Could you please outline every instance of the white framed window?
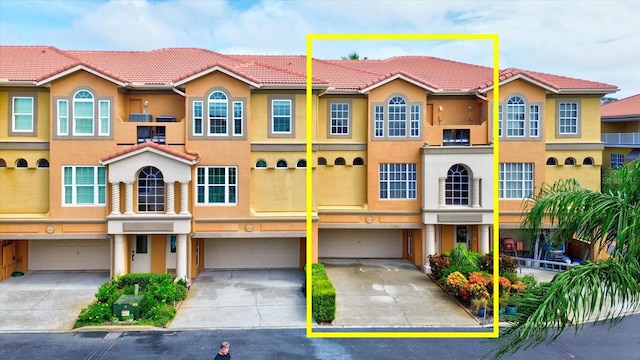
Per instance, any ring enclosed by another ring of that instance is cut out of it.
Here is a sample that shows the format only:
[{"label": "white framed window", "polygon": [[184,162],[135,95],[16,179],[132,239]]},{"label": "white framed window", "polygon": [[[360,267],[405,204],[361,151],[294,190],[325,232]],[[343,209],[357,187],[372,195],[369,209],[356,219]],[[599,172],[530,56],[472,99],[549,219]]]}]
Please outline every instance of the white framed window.
[{"label": "white framed window", "polygon": [[407,106],[406,102],[404,98],[399,96],[395,96],[389,100],[388,107],[388,125],[389,137],[402,137],[406,136],[407,122]]},{"label": "white framed window", "polygon": [[203,127],[203,101],[193,101],[193,136],[201,136],[204,134]]},{"label": "white framed window", "polygon": [[507,102],[506,114],[507,116],[507,137],[524,137],[525,133],[525,100],[518,96],[514,96],[509,98]]},{"label": "white framed window", "polygon": [[384,106],[382,105],[375,105],[374,110],[374,137],[384,137]]},{"label": "white framed window", "polygon": [[12,132],[19,133],[30,133],[34,131],[34,97],[19,97],[17,96],[12,98]]},{"label": "white framed window", "polygon": [[273,99],[271,103],[271,132],[274,134],[292,134],[292,101],[288,99]]},{"label": "white framed window", "polygon": [[226,95],[220,91],[215,91],[209,96],[208,103],[208,116],[209,118],[208,135],[224,135],[228,134],[228,100]]},{"label": "white framed window", "polygon": [[410,136],[413,137],[419,137],[420,135],[420,123],[421,121],[420,116],[421,108],[420,110],[420,105],[411,105],[410,108]]},{"label": "white framed window", "polygon": [[534,168],[533,163],[499,163],[499,198],[506,199],[521,199],[531,197],[533,190],[534,178],[533,174]]},{"label": "white framed window", "polygon": [[276,163],[276,169],[287,169],[288,167],[287,161],[283,159],[278,159]]},{"label": "white framed window", "polygon": [[498,108],[498,136],[501,137],[502,135],[503,114],[503,109],[502,105],[499,105]]},{"label": "white framed window", "polygon": [[211,166],[209,167],[198,167],[196,172],[197,174],[197,185],[196,195],[198,204],[220,204],[233,205],[237,204],[237,192],[238,188],[237,181],[237,166]]},{"label": "white framed window", "polygon": [[232,103],[233,109],[233,136],[243,136],[243,102],[239,101],[235,101]]},{"label": "white framed window", "polygon": [[28,164],[27,160],[20,158],[16,160],[15,164],[15,168],[28,168]]},{"label": "white framed window", "polygon": [[540,105],[531,105],[529,108],[529,137],[539,137],[540,133]]},{"label": "white framed window", "polygon": [[255,162],[255,166],[253,166],[257,169],[266,169],[267,167],[267,162],[263,159],[259,159]]},{"label": "white framed window", "polygon": [[162,172],[158,169],[151,166],[147,166],[141,170],[138,176],[138,212],[163,212],[165,209],[165,185]]},{"label": "white framed window", "polygon": [[63,205],[106,205],[106,176],[105,167],[101,166],[63,166]]},{"label": "white framed window", "polygon": [[349,103],[330,103],[330,135],[349,135],[349,113],[350,115]]},{"label": "white framed window", "polygon": [[299,169],[303,169],[307,167],[306,164],[307,164],[305,159],[299,159],[296,164],[296,168]]},{"label": "white framed window", "polygon": [[624,166],[625,160],[625,155],[620,153],[613,153],[611,154],[610,155],[610,168],[612,169],[616,169]]},{"label": "white framed window", "polygon": [[74,123],[73,130],[74,135],[94,135],[94,97],[88,90],[80,90],[74,95],[73,102],[73,119]]},{"label": "white framed window", "polygon": [[449,168],[447,178],[445,182],[445,201],[446,205],[469,205],[470,185],[469,180],[470,182],[468,170],[464,166],[457,164]]},{"label": "white framed window", "polygon": [[577,135],[579,130],[578,125],[579,112],[578,111],[578,102],[560,102],[558,112],[558,126],[559,124],[558,133],[561,135]]},{"label": "white framed window", "polygon": [[57,135],[69,135],[69,109],[68,100],[57,100]]},{"label": "white framed window", "polygon": [[108,136],[110,132],[110,100],[100,100],[99,103],[99,135]]},{"label": "white framed window", "polygon": [[379,166],[379,195],[381,199],[416,199],[417,195],[417,168],[416,164],[408,163],[381,163]]}]

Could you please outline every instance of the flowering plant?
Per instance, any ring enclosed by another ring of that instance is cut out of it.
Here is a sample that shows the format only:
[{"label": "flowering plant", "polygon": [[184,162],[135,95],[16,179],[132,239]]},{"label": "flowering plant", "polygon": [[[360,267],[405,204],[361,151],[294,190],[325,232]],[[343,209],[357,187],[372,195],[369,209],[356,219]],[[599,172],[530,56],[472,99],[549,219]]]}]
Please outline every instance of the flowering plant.
[{"label": "flowering plant", "polygon": [[462,296],[461,292],[464,286],[468,281],[462,273],[457,271],[448,275],[445,282],[445,288],[456,296]]}]

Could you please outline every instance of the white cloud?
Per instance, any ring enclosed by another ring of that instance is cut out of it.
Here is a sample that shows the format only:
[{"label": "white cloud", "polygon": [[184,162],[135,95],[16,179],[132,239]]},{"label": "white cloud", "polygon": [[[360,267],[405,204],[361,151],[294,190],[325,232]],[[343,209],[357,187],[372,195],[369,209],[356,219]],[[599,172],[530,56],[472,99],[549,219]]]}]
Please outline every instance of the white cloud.
[{"label": "white cloud", "polygon": [[[0,8],[0,44],[49,44],[64,49],[92,49],[143,50],[167,47],[201,47],[226,53],[287,54],[305,54],[307,33],[496,33],[500,35],[501,68],[516,67],[615,84],[622,88],[621,92],[612,96],[624,97],[640,92],[640,72],[637,68],[637,50],[640,43],[640,35],[637,30],[637,17],[640,12],[640,1],[520,1],[516,2],[462,1],[262,1],[240,6],[227,1],[114,1],[94,3],[54,1],[24,4],[17,2],[1,0]],[[352,51],[373,58],[420,53],[488,66],[492,64],[490,46],[482,42],[343,42],[314,44],[314,56],[338,58]]]}]

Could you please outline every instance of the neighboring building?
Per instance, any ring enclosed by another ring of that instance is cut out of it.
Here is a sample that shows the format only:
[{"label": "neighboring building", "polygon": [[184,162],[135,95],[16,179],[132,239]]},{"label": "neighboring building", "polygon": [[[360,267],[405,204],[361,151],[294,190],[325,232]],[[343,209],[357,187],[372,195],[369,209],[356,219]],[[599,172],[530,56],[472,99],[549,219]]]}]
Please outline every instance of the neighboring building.
[{"label": "neighboring building", "polygon": [[[501,71],[500,179],[493,179],[492,68],[421,56],[397,57],[384,60],[313,60],[313,129],[307,129],[305,56],[224,55],[202,49],[184,48],[137,52],[101,51],[66,51],[44,46],[0,46],[0,239],[3,251],[2,279],[15,270],[110,270],[113,276],[130,272],[175,272],[179,278],[193,278],[204,269],[271,268],[303,268],[306,248],[305,168],[313,167],[313,260],[323,257],[406,258],[420,268],[427,262],[427,255],[450,250],[458,242],[476,251],[488,252],[496,234],[493,225],[493,181],[499,181],[501,231],[515,228],[520,218],[522,201],[536,185],[566,176],[598,181],[602,159],[599,125],[599,98],[618,89],[610,85],[514,69]],[[313,164],[305,162],[306,132],[313,130]]]},{"label": "neighboring building", "polygon": [[602,127],[602,139],[605,147],[603,155],[603,169],[606,171],[610,169],[619,167],[640,157],[640,94],[632,96],[602,105],[601,113]]}]

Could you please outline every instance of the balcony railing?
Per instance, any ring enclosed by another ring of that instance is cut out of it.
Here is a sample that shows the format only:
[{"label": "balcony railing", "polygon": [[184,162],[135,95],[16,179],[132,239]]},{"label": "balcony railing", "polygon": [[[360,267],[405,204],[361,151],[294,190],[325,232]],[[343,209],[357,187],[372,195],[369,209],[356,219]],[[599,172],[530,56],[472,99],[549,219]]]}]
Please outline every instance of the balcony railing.
[{"label": "balcony railing", "polygon": [[601,136],[602,140],[605,144],[610,146],[614,145],[625,146],[625,145],[632,146],[636,146],[640,145],[640,133],[602,133]]}]

